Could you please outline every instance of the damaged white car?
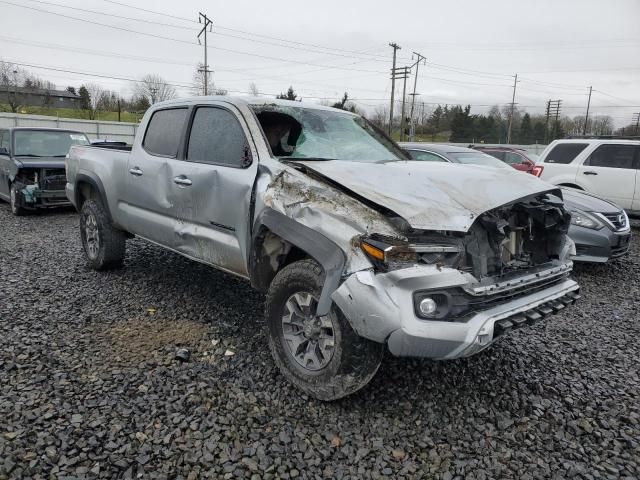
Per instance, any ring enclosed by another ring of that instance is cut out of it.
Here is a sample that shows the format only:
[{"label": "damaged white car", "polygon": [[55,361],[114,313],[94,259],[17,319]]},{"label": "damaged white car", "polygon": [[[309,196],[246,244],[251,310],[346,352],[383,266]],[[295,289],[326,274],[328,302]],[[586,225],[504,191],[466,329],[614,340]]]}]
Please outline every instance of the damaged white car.
[{"label": "damaged white car", "polygon": [[284,376],[304,391],[324,401],[339,398],[361,389],[374,376],[386,348],[394,355],[449,359],[472,355],[486,348],[508,331],[530,324],[577,301],[579,286],[569,277],[574,246],[566,234],[571,220],[563,207],[560,191],[534,177],[509,170],[411,161],[390,139],[359,116],[332,108],[264,98],[201,97],[158,103],[146,113],[132,147],[73,146],[67,164],[67,196],[81,213],[80,232],[87,260],[95,270],[123,265],[126,239],[135,235],[193,259],[248,279],[253,287],[266,292],[265,327],[274,359]]}]

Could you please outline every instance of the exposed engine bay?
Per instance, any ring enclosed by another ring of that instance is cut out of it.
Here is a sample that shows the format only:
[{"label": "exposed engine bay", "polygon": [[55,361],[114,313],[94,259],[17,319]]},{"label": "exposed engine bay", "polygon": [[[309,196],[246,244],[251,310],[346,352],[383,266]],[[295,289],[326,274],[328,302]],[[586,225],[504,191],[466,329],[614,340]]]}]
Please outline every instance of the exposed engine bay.
[{"label": "exposed engine bay", "polygon": [[479,281],[488,277],[497,278],[512,273],[550,264],[555,260],[561,260],[566,243],[566,236],[570,223],[570,215],[564,210],[561,198],[550,193],[546,193],[526,198],[486,212],[479,216],[467,232],[430,232],[408,229],[407,241],[376,235],[363,238],[364,243],[384,252],[375,266],[382,270],[393,270],[413,263],[445,266],[472,273]]},{"label": "exposed engine bay", "polygon": [[465,237],[465,242],[467,257],[467,266],[471,267],[475,276],[480,279],[487,276],[501,276],[507,273],[545,264],[553,260],[559,259],[566,240],[566,236],[570,223],[570,215],[564,210],[560,199],[550,195],[544,195],[490,211],[479,217]]}]

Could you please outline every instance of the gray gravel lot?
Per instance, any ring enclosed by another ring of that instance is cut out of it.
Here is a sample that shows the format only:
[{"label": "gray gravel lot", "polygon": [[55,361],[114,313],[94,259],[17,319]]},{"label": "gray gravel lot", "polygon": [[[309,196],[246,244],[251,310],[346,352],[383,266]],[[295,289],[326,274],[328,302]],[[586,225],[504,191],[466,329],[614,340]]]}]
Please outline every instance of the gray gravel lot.
[{"label": "gray gravel lot", "polygon": [[[513,333],[489,350],[471,358],[444,363],[387,357],[373,382],[361,392],[335,403],[322,403],[302,395],[283,380],[271,360],[262,331],[262,297],[242,281],[136,240],[129,241],[125,269],[101,274],[84,267],[75,213],[64,210],[14,219],[5,203],[0,206],[0,478],[381,478],[640,478],[640,404],[638,295],[640,288],[640,245],[635,242],[630,256],[606,266],[577,267],[575,276],[582,286],[583,299],[572,309],[531,328]],[[192,359],[184,364],[173,359],[177,347],[189,347]]]}]

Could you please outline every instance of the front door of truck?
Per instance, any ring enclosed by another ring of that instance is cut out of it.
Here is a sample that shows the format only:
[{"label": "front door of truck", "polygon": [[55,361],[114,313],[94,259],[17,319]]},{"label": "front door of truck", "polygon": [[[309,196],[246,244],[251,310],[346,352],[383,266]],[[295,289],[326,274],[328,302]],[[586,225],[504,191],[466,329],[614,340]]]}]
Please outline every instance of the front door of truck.
[{"label": "front door of truck", "polygon": [[190,126],[186,135],[187,140],[182,159],[168,159],[169,177],[172,183],[171,199],[173,216],[177,220],[174,233],[175,249],[194,258],[244,276],[247,272],[247,264],[245,243],[250,231],[249,223],[251,194],[257,170],[257,157],[246,126],[232,106],[210,105],[194,106],[191,116]]},{"label": "front door of truck", "polygon": [[123,222],[128,231],[152,241],[168,247],[173,247],[173,229],[174,221],[171,214],[172,205],[170,199],[172,184],[169,179],[168,161],[178,155],[189,110],[185,107],[161,109],[154,112],[148,123],[141,142],[136,141],[128,161],[126,176],[126,187],[124,197],[119,206],[123,214]]}]

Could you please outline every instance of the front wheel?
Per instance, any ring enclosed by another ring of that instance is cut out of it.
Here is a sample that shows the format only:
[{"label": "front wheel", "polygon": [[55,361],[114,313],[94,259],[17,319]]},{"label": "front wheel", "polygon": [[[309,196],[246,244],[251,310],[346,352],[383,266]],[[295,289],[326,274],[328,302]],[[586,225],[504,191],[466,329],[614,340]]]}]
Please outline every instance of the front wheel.
[{"label": "front wheel", "polygon": [[80,217],[80,231],[83,248],[90,267],[96,270],[104,270],[122,266],[125,254],[126,238],[125,233],[113,227],[101,203],[93,199],[88,199],[82,205]]},{"label": "front wheel", "polygon": [[277,366],[285,377],[298,388],[320,400],[334,400],[351,394],[362,388],[373,378],[382,360],[384,345],[362,338],[355,333],[341,311],[334,305],[327,316],[321,317],[316,316],[317,303],[321,293],[324,276],[321,268],[315,260],[306,259],[288,265],[277,274],[272,282],[267,295],[265,317],[270,350]]}]

